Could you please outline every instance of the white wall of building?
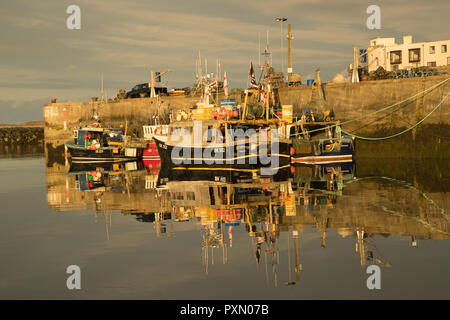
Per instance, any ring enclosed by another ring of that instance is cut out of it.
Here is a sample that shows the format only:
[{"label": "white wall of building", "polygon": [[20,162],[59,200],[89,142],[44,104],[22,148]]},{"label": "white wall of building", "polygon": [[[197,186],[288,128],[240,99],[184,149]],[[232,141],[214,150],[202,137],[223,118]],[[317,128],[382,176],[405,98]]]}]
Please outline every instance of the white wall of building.
[{"label": "white wall of building", "polygon": [[[380,66],[389,71],[405,69],[409,69],[413,67],[431,66],[435,64],[435,66],[445,66],[450,65],[450,40],[414,43],[412,41],[412,36],[403,36],[403,44],[395,44],[395,38],[376,38],[370,40],[370,45],[368,48],[367,59],[368,71],[374,71]],[[391,55],[398,51],[401,51],[401,63],[391,63]],[[410,61],[410,49],[419,49],[418,61]],[[431,47],[434,47],[434,53],[432,53]]]}]

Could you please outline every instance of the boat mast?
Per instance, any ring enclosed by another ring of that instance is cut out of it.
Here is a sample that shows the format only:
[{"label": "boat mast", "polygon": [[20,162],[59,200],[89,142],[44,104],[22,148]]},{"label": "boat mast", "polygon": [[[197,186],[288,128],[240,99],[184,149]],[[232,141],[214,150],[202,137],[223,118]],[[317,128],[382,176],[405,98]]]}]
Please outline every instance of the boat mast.
[{"label": "boat mast", "polygon": [[258,40],[259,44],[258,55],[259,60],[258,61],[260,69],[261,67],[261,45],[260,32],[258,32]]},{"label": "boat mast", "polygon": [[217,57],[216,62],[216,106],[219,106],[219,60]]}]

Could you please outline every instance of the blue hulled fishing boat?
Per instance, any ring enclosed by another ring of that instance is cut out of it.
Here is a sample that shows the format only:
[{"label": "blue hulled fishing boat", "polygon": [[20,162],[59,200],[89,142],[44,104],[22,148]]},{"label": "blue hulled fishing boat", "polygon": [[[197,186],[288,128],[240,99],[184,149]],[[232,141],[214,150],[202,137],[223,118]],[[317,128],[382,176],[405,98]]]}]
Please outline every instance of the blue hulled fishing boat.
[{"label": "blue hulled fishing boat", "polygon": [[65,145],[73,162],[112,162],[132,160],[142,156],[142,149],[137,148],[127,147],[127,140],[121,129],[109,129],[93,126],[95,127],[79,127],[74,129],[74,139],[66,142]]}]

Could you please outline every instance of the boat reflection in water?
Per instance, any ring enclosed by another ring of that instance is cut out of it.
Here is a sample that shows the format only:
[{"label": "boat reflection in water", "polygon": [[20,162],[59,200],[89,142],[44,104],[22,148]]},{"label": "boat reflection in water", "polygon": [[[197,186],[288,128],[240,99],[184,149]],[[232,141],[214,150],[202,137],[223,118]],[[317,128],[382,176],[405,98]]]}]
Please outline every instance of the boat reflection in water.
[{"label": "boat reflection in water", "polygon": [[[174,236],[179,227],[188,223],[200,230],[201,238],[202,262],[206,273],[210,272],[211,266],[217,259],[227,264],[229,250],[234,249],[233,235],[246,233],[251,243],[250,261],[254,260],[257,266],[264,265],[267,282],[272,277],[274,285],[278,284],[280,252],[287,250],[286,262],[289,267],[289,277],[284,284],[292,285],[299,281],[304,262],[301,258],[302,235],[305,228],[316,228],[320,235],[319,249],[327,247],[327,232],[332,228],[343,237],[354,237],[354,249],[362,266],[373,264],[389,267],[390,263],[376,246],[374,235],[401,235],[411,237],[411,246],[417,246],[419,239],[450,239],[449,225],[444,210],[420,189],[402,181],[384,177],[356,177],[354,162],[322,165],[298,165],[280,170],[275,176],[262,176],[253,170],[244,171],[232,170],[227,172],[221,171],[158,170],[158,163],[125,162],[120,164],[72,166],[68,174],[60,170],[61,178],[54,177],[48,168],[47,187],[48,204],[56,211],[66,211],[76,209],[94,209],[97,214],[104,214],[109,229],[112,210],[120,210],[123,215],[133,215],[137,221],[154,223],[156,236]],[[398,199],[408,199],[407,203]]]},{"label": "boat reflection in water", "polygon": [[[279,239],[282,231],[288,233],[288,266],[292,267],[290,243],[292,239],[294,252],[293,263],[297,282],[302,268],[298,251],[299,231],[292,225],[282,223],[296,216],[301,207],[307,207],[314,216],[316,208],[319,212],[333,207],[346,182],[354,177],[354,166],[351,162],[346,163],[324,165],[298,166],[281,170],[274,176],[262,177],[254,172],[240,172],[234,171],[227,173],[210,171],[200,172],[191,172],[189,176],[184,172],[169,172],[169,178],[160,173],[159,186],[167,189],[170,195],[176,221],[193,219],[197,218],[201,223],[203,265],[207,274],[210,264],[214,264],[214,253],[219,249],[223,263],[227,262],[228,251],[233,245],[233,232],[236,228],[245,229],[251,240],[253,257],[257,265],[264,262],[267,278],[269,266],[276,286],[279,260]],[[291,278],[290,270],[287,285],[296,284]]]}]

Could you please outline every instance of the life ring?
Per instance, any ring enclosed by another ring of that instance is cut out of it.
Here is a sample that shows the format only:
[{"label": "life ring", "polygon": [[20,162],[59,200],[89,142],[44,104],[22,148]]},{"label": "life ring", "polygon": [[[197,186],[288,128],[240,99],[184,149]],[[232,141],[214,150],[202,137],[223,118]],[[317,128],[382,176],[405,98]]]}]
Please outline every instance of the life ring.
[{"label": "life ring", "polygon": [[226,109],[225,107],[221,107],[219,110],[219,116],[222,120],[223,119],[225,118],[227,114]]},{"label": "life ring", "polygon": [[161,128],[157,127],[154,131],[154,135],[161,135]]}]

